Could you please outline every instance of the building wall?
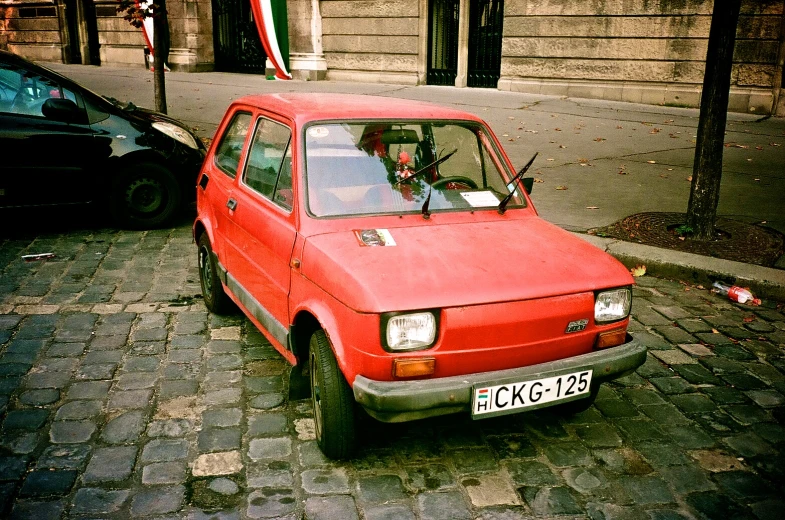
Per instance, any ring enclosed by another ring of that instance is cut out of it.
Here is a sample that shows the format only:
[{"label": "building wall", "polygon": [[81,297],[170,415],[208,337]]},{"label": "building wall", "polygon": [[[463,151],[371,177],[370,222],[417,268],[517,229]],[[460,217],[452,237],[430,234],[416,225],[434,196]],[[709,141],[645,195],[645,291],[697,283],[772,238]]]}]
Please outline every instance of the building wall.
[{"label": "building wall", "polygon": [[[703,76],[713,0],[597,0],[590,2],[567,0],[508,0],[505,5],[502,69],[498,88],[505,90],[682,106],[699,106]],[[767,112],[771,110],[776,76],[783,73],[777,64],[783,29],[783,0],[743,0],[734,58],[730,109],[734,111]]]},{"label": "building wall", "polygon": [[320,0],[324,56],[327,62],[327,80],[340,80],[388,82],[407,84],[418,84],[419,61],[420,17],[427,16],[427,11],[421,12],[421,0],[390,0],[384,1],[362,0]]},{"label": "building wall", "polygon": [[62,61],[62,51],[60,35],[60,23],[58,17],[58,8],[53,0],[16,0],[12,2],[6,1],[0,1],[0,34],[4,35],[5,45],[8,50],[32,59],[44,61],[58,62]]}]

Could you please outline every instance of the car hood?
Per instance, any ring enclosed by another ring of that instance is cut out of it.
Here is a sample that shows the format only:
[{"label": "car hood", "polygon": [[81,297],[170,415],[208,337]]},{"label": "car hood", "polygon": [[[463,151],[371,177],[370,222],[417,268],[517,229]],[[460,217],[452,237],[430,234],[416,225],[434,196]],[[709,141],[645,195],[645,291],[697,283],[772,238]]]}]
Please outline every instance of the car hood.
[{"label": "car hood", "polygon": [[361,312],[383,312],[474,305],[488,303],[534,299],[589,291],[632,284],[633,280],[626,268],[611,256],[581,239],[537,217],[441,225],[432,223],[387,229],[395,246],[364,246],[353,231],[342,231],[308,237],[304,247],[301,270],[302,274],[352,309]]}]

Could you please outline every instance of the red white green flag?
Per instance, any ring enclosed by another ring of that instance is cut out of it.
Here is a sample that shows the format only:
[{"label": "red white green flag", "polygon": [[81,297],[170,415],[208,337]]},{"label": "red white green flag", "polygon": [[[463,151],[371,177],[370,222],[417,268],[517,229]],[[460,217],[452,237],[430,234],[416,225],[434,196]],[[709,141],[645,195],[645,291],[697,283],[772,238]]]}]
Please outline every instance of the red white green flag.
[{"label": "red white green flag", "polygon": [[250,0],[255,23],[268,58],[274,66],[276,71],[275,78],[280,79],[291,79],[292,77],[288,70],[289,64],[289,50],[288,27],[286,0]]}]

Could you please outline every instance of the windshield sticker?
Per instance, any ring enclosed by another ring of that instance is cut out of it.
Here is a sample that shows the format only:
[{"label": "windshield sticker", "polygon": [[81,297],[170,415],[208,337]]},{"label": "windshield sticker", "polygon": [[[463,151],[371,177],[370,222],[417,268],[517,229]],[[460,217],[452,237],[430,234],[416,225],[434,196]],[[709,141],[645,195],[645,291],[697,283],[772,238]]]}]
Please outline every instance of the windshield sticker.
[{"label": "windshield sticker", "polygon": [[355,235],[361,246],[395,246],[397,245],[390,232],[386,229],[368,229],[364,230],[354,230]]},{"label": "windshield sticker", "polygon": [[308,131],[310,136],[316,138],[323,138],[329,135],[329,130],[324,127],[311,127]]},{"label": "windshield sticker", "polygon": [[499,201],[495,194],[490,191],[479,191],[475,192],[460,192],[460,194],[471,207],[491,207],[499,205]]}]

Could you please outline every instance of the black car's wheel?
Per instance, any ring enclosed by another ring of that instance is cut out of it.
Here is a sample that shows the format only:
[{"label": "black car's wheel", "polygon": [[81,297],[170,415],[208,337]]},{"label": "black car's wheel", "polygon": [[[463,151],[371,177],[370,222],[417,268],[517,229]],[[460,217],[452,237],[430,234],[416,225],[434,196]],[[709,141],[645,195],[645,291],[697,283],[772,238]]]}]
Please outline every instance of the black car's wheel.
[{"label": "black car's wheel", "polygon": [[110,196],[112,217],[122,226],[134,228],[150,228],[162,226],[170,221],[179,209],[181,201],[181,189],[172,173],[166,168],[158,164],[147,162],[133,164],[123,169],[113,182]]},{"label": "black car's wheel", "polygon": [[198,245],[198,262],[201,288],[205,305],[209,311],[218,314],[226,313],[231,307],[231,301],[225,292],[219,278],[209,239],[206,233],[202,233],[199,238]]},{"label": "black car's wheel", "polygon": [[328,339],[323,330],[318,330],[310,337],[309,354],[309,371],[316,436],[319,447],[326,456],[333,459],[345,459],[351,456],[355,448],[356,437],[355,424],[355,405],[352,392],[338,366]]}]

